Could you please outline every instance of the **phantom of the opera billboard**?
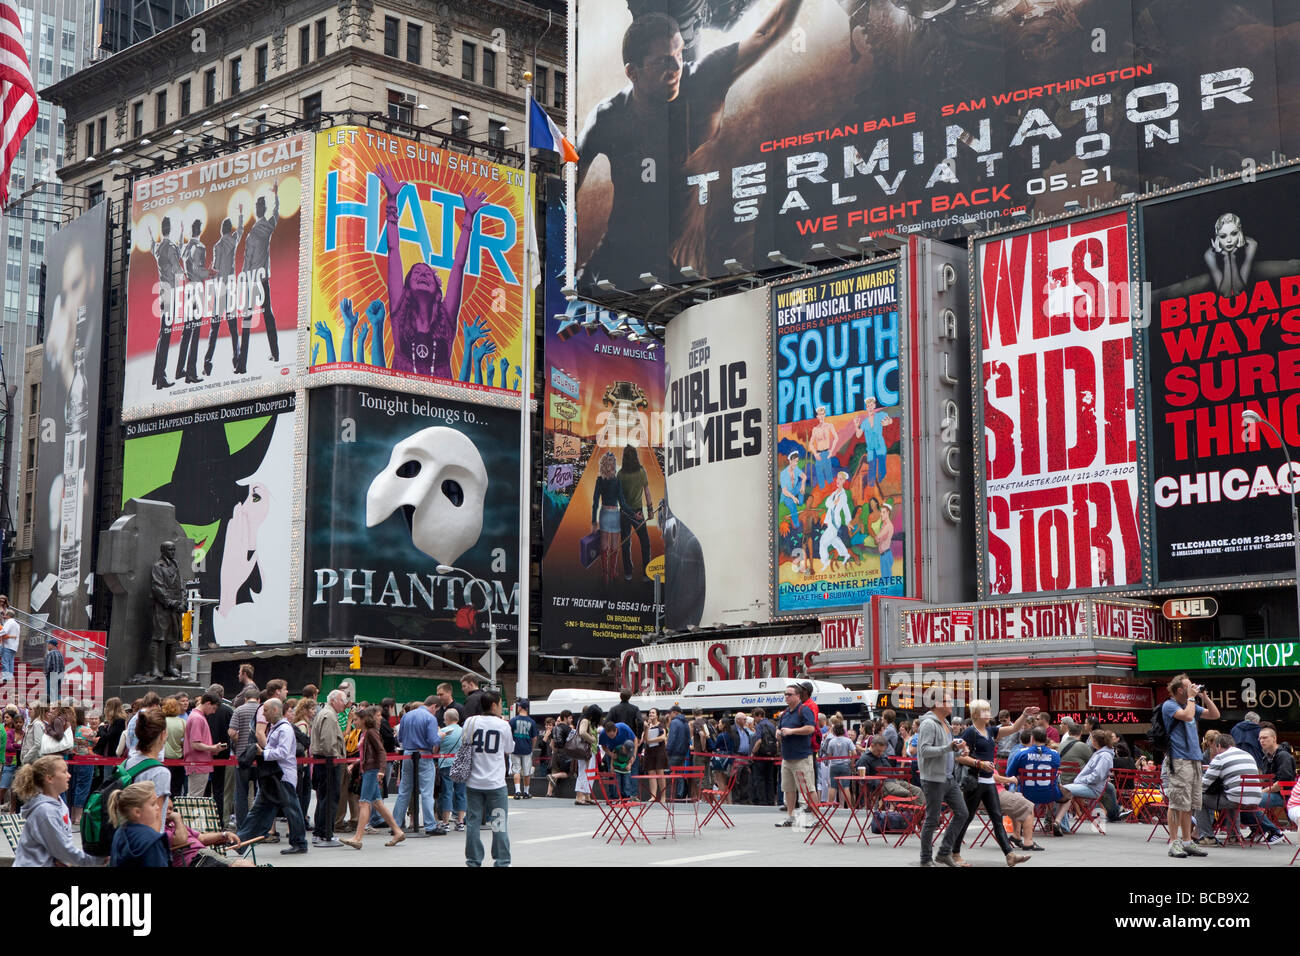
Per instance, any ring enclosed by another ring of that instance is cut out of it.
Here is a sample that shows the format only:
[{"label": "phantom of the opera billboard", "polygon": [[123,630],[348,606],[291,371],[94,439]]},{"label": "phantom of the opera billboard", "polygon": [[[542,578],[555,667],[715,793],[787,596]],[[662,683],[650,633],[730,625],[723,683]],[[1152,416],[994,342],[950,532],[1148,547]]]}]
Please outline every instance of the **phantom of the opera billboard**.
[{"label": "phantom of the opera billboard", "polygon": [[1139,528],[1138,440],[1131,307],[1130,222],[1126,211],[1073,220],[976,242],[974,260],[977,306],[972,322],[976,368],[972,388],[982,448],[976,455],[977,533],[981,597],[1134,586],[1143,583],[1143,551]]},{"label": "phantom of the opera billboard", "polygon": [[565,220],[560,179],[550,179],[547,194],[545,299],[546,329],[544,353],[545,399],[542,406],[544,459],[541,643],[548,652],[608,657],[640,641],[656,628],[655,586],[650,575],[663,560],[663,538],[657,509],[665,494],[662,427],[665,382],[662,352],[641,339],[645,330],[639,321],[627,319],[639,339],[633,343],[621,330],[625,319],[584,300],[566,301],[560,290],[563,284]]},{"label": "phantom of the opera billboard", "polygon": [[898,295],[900,263],[895,260],[879,267],[832,273],[772,288],[771,298],[774,363],[775,467],[779,470],[773,483],[776,613],[817,613],[834,608],[860,606],[874,595],[903,596],[906,582],[901,443],[903,398],[899,362],[903,326]]},{"label": "phantom of the opera billboard", "polygon": [[856,244],[867,236],[916,230],[945,239],[1006,225],[1017,210],[1050,215],[1081,205],[1191,182],[1220,171],[1300,152],[1300,23],[1294,4],[1263,0],[1072,0],[1040,4],[997,3],[990,0],[883,0],[849,3],[820,0],[587,0],[576,5],[575,127],[578,135],[577,248],[579,287],[605,278],[624,290],[681,279],[683,266],[705,276],[725,275],[731,257],[747,268],[768,266],[768,253],[825,259],[811,244]]},{"label": "phantom of the opera billboard", "polygon": [[519,501],[518,411],[350,385],[311,389],[304,573],[305,633],[309,641],[367,636],[389,639],[487,640],[493,621],[502,640],[517,634]]},{"label": "phantom of the opera billboard", "polygon": [[[1277,435],[1293,449],[1300,446],[1300,243],[1291,227],[1300,208],[1300,173],[1291,172],[1151,202],[1142,207],[1144,277],[1151,290],[1146,352],[1151,413],[1151,477],[1156,577],[1160,583],[1221,578],[1245,579],[1293,574],[1294,558],[1290,510],[1292,485],[1300,480],[1300,462],[1290,465]],[[1241,420],[1246,410],[1258,414],[1264,423],[1251,426]]]},{"label": "phantom of the opera billboard", "polygon": [[301,258],[305,253],[302,209],[311,138],[300,135],[248,148],[176,170],[136,180],[132,194],[127,312],[126,359],[123,406],[126,417],[141,417],[150,409],[220,403],[250,390],[241,386],[264,384],[266,392],[279,390],[297,364]]},{"label": "phantom of the opera billboard", "polygon": [[316,148],[311,333],[307,364],[312,371],[343,368],[485,390],[519,391],[523,295],[524,221],[523,171],[363,127],[338,127],[316,134]]}]

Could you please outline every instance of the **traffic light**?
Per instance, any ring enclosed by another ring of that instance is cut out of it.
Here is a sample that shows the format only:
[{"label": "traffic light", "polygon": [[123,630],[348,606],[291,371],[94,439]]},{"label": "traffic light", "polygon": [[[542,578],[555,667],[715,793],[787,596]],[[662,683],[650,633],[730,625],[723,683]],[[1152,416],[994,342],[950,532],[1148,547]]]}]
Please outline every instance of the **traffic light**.
[{"label": "traffic light", "polygon": [[361,670],[361,660],[362,650],[359,645],[353,645],[349,652],[349,670]]},{"label": "traffic light", "polygon": [[193,614],[191,611],[187,611],[182,614],[181,629],[181,642],[184,644],[189,644],[192,638]]}]

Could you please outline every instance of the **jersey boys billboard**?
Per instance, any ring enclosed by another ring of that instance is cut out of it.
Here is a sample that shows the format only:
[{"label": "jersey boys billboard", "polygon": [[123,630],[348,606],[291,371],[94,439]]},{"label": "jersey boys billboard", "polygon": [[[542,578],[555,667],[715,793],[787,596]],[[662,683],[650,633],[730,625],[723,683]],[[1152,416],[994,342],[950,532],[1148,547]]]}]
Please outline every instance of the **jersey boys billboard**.
[{"label": "jersey boys billboard", "polygon": [[431,379],[473,388],[518,390],[523,286],[523,172],[365,128],[340,127],[317,134],[310,368],[349,367],[397,376]]},{"label": "jersey boys billboard", "polygon": [[902,596],[905,592],[902,504],[900,341],[902,333],[898,297],[898,262],[883,267],[838,273],[772,289],[776,434],[775,533],[776,611],[813,613],[836,607],[863,605],[874,594]]},{"label": "jersey boys billboard", "polygon": [[1300,174],[1293,172],[1147,204],[1142,212],[1146,277],[1153,291],[1147,351],[1150,378],[1152,485],[1157,577],[1161,582],[1293,573],[1294,563],[1288,492],[1299,477],[1267,426],[1243,429],[1242,412],[1251,409],[1272,426],[1293,449],[1300,445],[1300,242],[1292,225],[1299,208]]},{"label": "jersey boys billboard", "polygon": [[[518,591],[518,413],[493,407],[421,397],[370,388],[337,386],[311,390],[304,596],[308,641],[359,635],[452,641],[487,639],[492,619],[502,640],[517,633]],[[440,574],[440,564],[457,570]]]},{"label": "jersey boys billboard", "polygon": [[231,387],[260,382],[277,389],[296,363],[302,226],[303,177],[311,140],[303,135],[240,150],[203,163],[136,181],[132,196],[132,247],[130,251],[126,369],[123,401],[125,413],[187,397],[216,404]]},{"label": "jersey boys billboard", "polygon": [[1137,432],[1135,422],[1128,216],[1123,211],[981,242],[976,245],[977,333],[984,445],[981,490],[988,518],[982,594],[1007,595],[1140,584],[1144,578],[1138,527]]},{"label": "jersey boys billboard", "polygon": [[988,0],[705,2],[686,0],[588,0],[577,5],[578,260],[585,282],[610,279],[620,288],[640,288],[642,272],[676,282],[684,265],[708,275],[726,274],[725,258],[763,267],[773,249],[802,259],[813,242],[852,242],[876,232],[918,229],[944,237],[986,230],[1021,207],[1048,214],[1064,211],[1066,201],[1106,201],[1207,176],[1211,167],[1238,169],[1246,157],[1262,163],[1278,152],[1294,156],[1299,145],[1300,35],[1294,4],[1262,0],[1067,0],[1043,5]]}]

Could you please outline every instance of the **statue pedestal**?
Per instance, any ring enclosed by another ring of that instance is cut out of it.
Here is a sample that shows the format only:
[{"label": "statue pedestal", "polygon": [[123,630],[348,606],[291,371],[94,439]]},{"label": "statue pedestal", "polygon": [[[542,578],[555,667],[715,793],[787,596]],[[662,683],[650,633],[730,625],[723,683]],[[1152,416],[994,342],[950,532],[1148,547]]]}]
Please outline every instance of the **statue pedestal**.
[{"label": "statue pedestal", "polygon": [[105,685],[105,697],[119,696],[127,706],[136,699],[141,698],[151,691],[156,693],[164,699],[182,692],[188,693],[192,701],[196,701],[206,691],[205,687],[190,683],[184,679],[178,679],[174,682],[160,682],[154,681],[136,684]]}]

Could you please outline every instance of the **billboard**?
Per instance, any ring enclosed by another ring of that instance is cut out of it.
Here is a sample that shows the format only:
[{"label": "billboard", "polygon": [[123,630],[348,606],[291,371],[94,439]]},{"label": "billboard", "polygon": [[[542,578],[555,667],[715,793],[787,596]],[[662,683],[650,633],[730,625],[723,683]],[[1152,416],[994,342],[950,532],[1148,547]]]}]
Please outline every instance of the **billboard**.
[{"label": "billboard", "polygon": [[[648,566],[665,551],[656,507],[665,496],[662,433],[665,382],[662,353],[647,342],[640,322],[628,320],[638,339],[632,342],[620,329],[624,322],[616,314],[579,300],[568,303],[560,292],[563,277],[565,219],[560,180],[548,181],[546,265],[546,331],[543,367],[547,392],[543,410],[543,441],[546,475],[542,514],[543,525],[541,647],[555,653],[611,657],[656,629],[663,605],[657,605]],[[601,525],[605,507],[612,507],[607,532]]]},{"label": "billboard", "polygon": [[775,249],[795,258],[828,259],[836,244],[891,231],[949,237],[987,230],[1020,209],[1045,214],[1207,177],[1212,167],[1236,169],[1300,147],[1300,28],[1293,5],[1267,0],[1096,0],[1032,5],[972,0],[878,0],[872,3],[615,0],[577,4],[578,263],[583,281],[610,280],[621,289],[643,288],[642,273],[677,282],[685,265],[706,276],[726,275],[725,259],[762,269]]},{"label": "billboard", "polygon": [[669,431],[666,439],[667,501],[660,514],[666,554],[665,611],[669,630],[769,620],[770,543],[768,525],[757,508],[770,497],[771,459],[767,444],[769,371],[767,291],[755,290],[723,297],[686,309],[668,324],[665,348]]},{"label": "billboard", "polygon": [[312,260],[312,335],[308,357],[311,371],[348,367],[394,377],[437,381],[474,389],[519,391],[523,296],[532,292],[523,288],[524,222],[524,173],[520,170],[361,127],[337,127],[316,135],[315,224]]},{"label": "billboard", "polygon": [[[493,619],[502,640],[517,636],[519,500],[518,412],[493,407],[395,393],[371,388],[336,386],[311,390],[304,572],[305,634],[309,642],[357,636],[448,641],[487,639]],[[440,564],[464,571],[440,574]]]},{"label": "billboard", "polygon": [[152,406],[215,404],[249,396],[250,390],[269,394],[283,387],[297,360],[301,262],[305,250],[303,177],[309,173],[310,138],[303,134],[232,152],[211,160],[135,181],[132,195],[125,370],[123,405],[126,417],[141,417]]},{"label": "billboard", "polygon": [[899,261],[874,268],[835,272],[771,289],[776,478],[772,483],[776,613],[816,613],[835,608],[860,606],[876,594],[902,596],[906,590],[902,447],[902,394],[899,359],[903,327],[899,304]]},{"label": "billboard", "polygon": [[984,499],[976,511],[987,516],[987,534],[982,553],[981,596],[1027,594],[1136,585],[1143,582],[1142,547],[1138,532],[1137,431],[1135,423],[1133,341],[1130,319],[1130,231],[1127,212],[1117,212],[981,241],[975,248],[977,389],[975,404],[982,416],[983,449],[977,456],[976,490]]},{"label": "billboard", "polygon": [[50,236],[46,256],[45,334],[36,460],[35,515],[33,525],[31,611],[48,615],[51,623],[69,630],[84,630],[89,626],[93,573],[92,553],[95,530],[97,457],[100,423],[105,254],[107,206],[101,203]]},{"label": "billboard", "polygon": [[194,561],[201,596],[219,601],[202,610],[202,645],[243,646],[248,643],[283,644],[289,640],[289,598],[292,514],[299,496],[293,481],[295,399],[292,394],[125,423],[122,504],[133,498],[173,503],[177,521],[195,544]]},{"label": "billboard", "polygon": [[1299,209],[1300,173],[1293,172],[1147,204],[1142,209],[1145,277],[1152,290],[1146,353],[1149,377],[1151,470],[1156,576],[1160,582],[1293,574],[1294,560],[1289,492],[1300,477],[1300,468],[1292,469],[1274,434],[1263,424],[1243,431],[1242,412],[1251,409],[1271,425],[1292,448],[1300,444],[1300,242],[1287,227],[1289,213]]}]

